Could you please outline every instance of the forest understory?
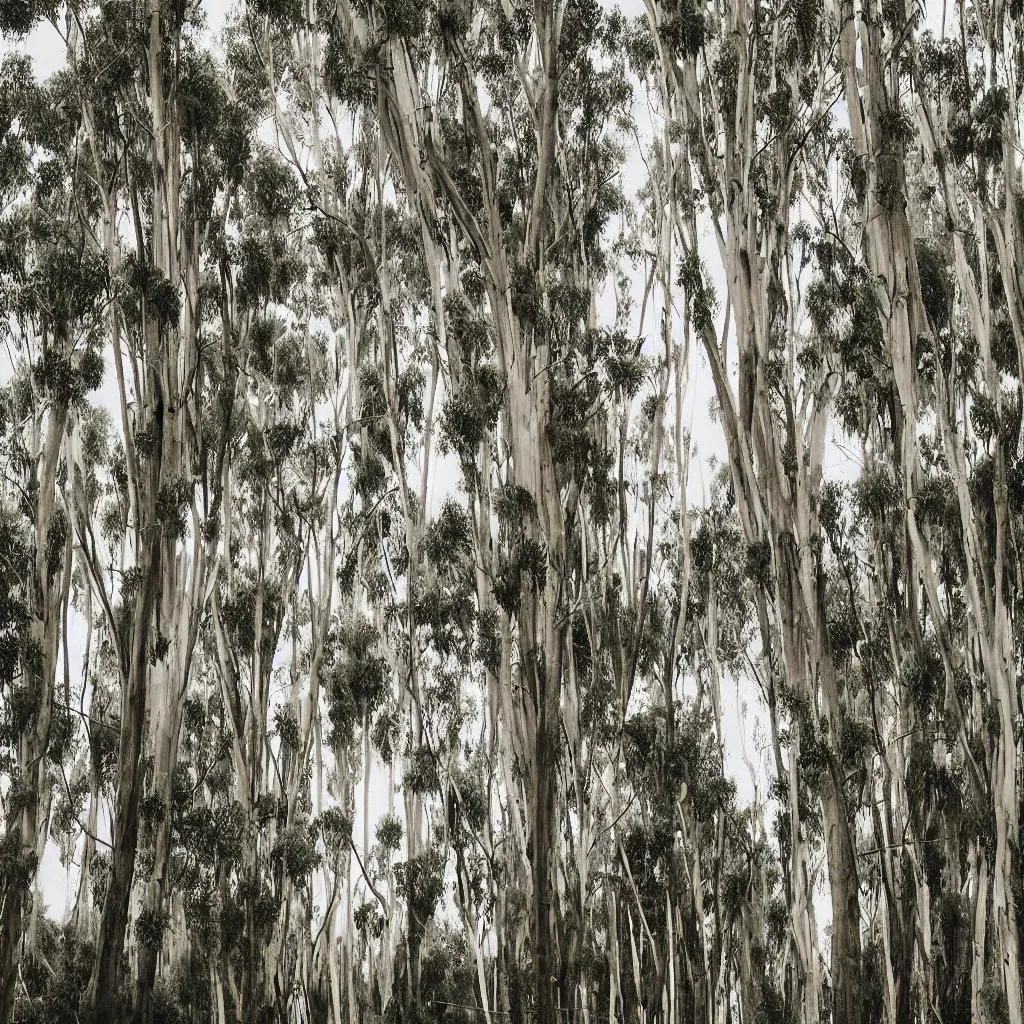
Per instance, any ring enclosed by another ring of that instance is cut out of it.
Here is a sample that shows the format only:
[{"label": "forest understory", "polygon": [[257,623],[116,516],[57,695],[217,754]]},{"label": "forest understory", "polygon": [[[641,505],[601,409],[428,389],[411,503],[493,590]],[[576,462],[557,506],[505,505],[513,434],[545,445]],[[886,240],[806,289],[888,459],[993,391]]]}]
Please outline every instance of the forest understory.
[{"label": "forest understory", "polygon": [[[1024,650],[1024,252],[1023,0],[634,0],[626,12],[594,0],[239,0],[0,0],[0,1024],[1023,1024],[1019,911],[1024,900],[1024,726],[1019,666]],[[61,53],[42,75],[28,49],[44,32]]]}]

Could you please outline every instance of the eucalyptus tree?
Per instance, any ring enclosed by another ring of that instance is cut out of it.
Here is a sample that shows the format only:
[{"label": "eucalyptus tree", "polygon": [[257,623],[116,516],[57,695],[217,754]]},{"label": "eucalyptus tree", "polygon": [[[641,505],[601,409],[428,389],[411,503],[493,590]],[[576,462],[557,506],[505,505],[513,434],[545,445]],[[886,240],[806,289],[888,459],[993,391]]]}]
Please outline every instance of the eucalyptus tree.
[{"label": "eucalyptus tree", "polygon": [[[344,450],[343,406],[336,391],[345,364],[313,319],[319,307],[303,235],[292,229],[303,220],[297,181],[278,155],[263,147],[254,154],[236,201],[240,216],[226,219],[215,288],[222,336],[238,339],[239,405],[228,442],[231,503],[224,516],[225,561],[212,595],[207,652],[230,728],[232,783],[228,798],[247,823],[241,859],[222,862],[219,884],[232,916],[222,919],[217,970],[239,1016],[283,1011],[290,989],[288,950],[302,917],[303,889],[313,859],[312,807],[308,766],[319,720],[319,684],[328,674],[339,640],[333,609],[336,561],[342,541],[338,493]],[[282,673],[287,682],[284,699],[271,699]],[[290,652],[286,666],[280,665],[282,651]]]},{"label": "eucalyptus tree", "polygon": [[[714,381],[718,412],[726,437],[738,510],[748,546],[748,569],[758,584],[758,620],[779,780],[786,811],[787,884],[798,990],[792,992],[805,1020],[817,1020],[822,997],[809,851],[819,833],[825,844],[832,905],[832,983],[836,1020],[860,1020],[861,946],[855,824],[856,794],[850,792],[838,757],[846,700],[829,641],[819,508],[827,429],[841,367],[836,345],[856,325],[845,317],[835,249],[848,245],[842,193],[834,188],[842,143],[829,112],[841,94],[842,78],[835,59],[837,28],[812,5],[729,4],[708,18],[694,4],[651,4],[647,6],[665,118],[680,125],[663,169],[683,258],[679,278]],[[699,223],[710,224],[727,287],[722,340],[716,336],[715,295],[698,248]],[[728,341],[735,337],[738,366],[735,386],[729,370]],[[814,802],[808,804],[801,793],[813,779]],[[824,817],[816,824],[818,800]]]},{"label": "eucalyptus tree", "polygon": [[[918,255],[922,300],[941,355],[935,377],[935,401],[942,451],[955,489],[960,519],[966,616],[964,637],[973,692],[971,714],[953,704],[953,722],[966,718],[976,739],[973,753],[985,775],[988,825],[978,838],[971,868],[972,899],[987,903],[991,891],[991,920],[983,924],[976,915],[972,972],[972,1005],[1005,999],[1009,1020],[1018,1022],[1024,1013],[1020,971],[1020,944],[1017,908],[1020,898],[1020,732],[1021,698],[1017,670],[1020,562],[1015,540],[1020,524],[1020,438],[1022,323],[1019,204],[1020,174],[1016,123],[1010,111],[1020,98],[1017,27],[1010,11],[997,6],[986,12],[958,9],[962,46],[944,48],[927,39],[921,45],[918,115],[925,151],[934,166],[938,185],[929,213],[930,226],[946,223],[936,234],[945,267],[936,268]],[[954,366],[939,346],[950,341],[978,349],[974,367],[968,358]],[[942,94],[943,82],[949,83],[971,113],[955,112]]]},{"label": "eucalyptus tree", "polygon": [[107,281],[104,263],[92,251],[76,211],[66,120],[47,117],[47,105],[57,91],[35,85],[27,59],[13,55],[4,62],[0,79],[0,110],[4,131],[1,289],[7,317],[3,330],[14,373],[3,394],[3,512],[5,532],[3,702],[4,773],[9,783],[4,794],[3,880],[0,917],[0,1016],[7,1020],[11,1012],[34,876],[47,842],[51,796],[51,766],[63,762],[71,709],[58,701],[56,685],[64,611],[71,579],[74,505],[67,443],[69,423],[76,421],[103,377],[103,359],[100,353]]},{"label": "eucalyptus tree", "polygon": [[[947,862],[945,883],[965,881],[972,905],[971,1013],[1001,1003],[1008,1020],[1021,1020],[1022,1004],[1015,884],[1021,796],[1018,763],[1020,699],[1014,637],[1016,608],[1015,485],[1019,447],[1021,322],[1015,107],[1019,104],[1016,26],[1011,10],[1000,4],[981,10],[962,3],[945,13],[941,39],[873,4],[844,8],[844,57],[851,97],[861,74],[865,89],[850,109],[851,134],[861,187],[865,261],[875,278],[874,297],[887,359],[891,362],[897,399],[888,419],[890,449],[900,484],[910,571],[921,580],[920,619],[908,657],[920,664],[931,653],[935,705],[941,705],[947,747],[966,778],[965,800],[986,822],[966,829],[967,877],[962,879],[959,855]],[[928,896],[935,878],[919,845],[914,848],[914,873],[922,900],[918,916],[926,938],[933,929]],[[924,735],[912,754],[933,778],[949,756]],[[943,985],[928,967],[923,996],[934,1004]],[[923,408],[934,425],[930,439],[921,427]],[[957,915],[946,915],[945,933]]]},{"label": "eucalyptus tree", "polygon": [[[232,173],[235,155],[211,118],[219,96],[212,66],[196,44],[194,10],[167,11],[124,4],[73,12],[68,19],[68,67],[56,75],[60,117],[71,122],[77,220],[90,244],[88,256],[102,261],[110,299],[105,328],[116,376],[120,419],[119,458],[109,471],[124,496],[123,540],[111,532],[99,539],[86,512],[87,466],[69,468],[79,500],[73,525],[79,553],[105,620],[105,641],[113,652],[121,694],[120,732],[110,880],[106,883],[90,1001],[99,1013],[109,1015],[120,996],[122,957],[136,867],[140,811],[144,804],[157,832],[141,928],[138,1012],[148,1017],[163,911],[170,838],[169,806],[190,665],[215,561],[218,517],[224,449],[218,437],[204,434],[200,405],[205,386],[198,273],[222,166]],[[120,598],[109,587],[114,571],[121,577]]]},{"label": "eucalyptus tree", "polygon": [[[323,585],[332,592],[336,610],[321,665],[324,687],[311,686],[306,737],[321,736],[321,716],[327,714],[326,745],[334,761],[329,793],[318,794],[318,807],[327,795],[339,804],[329,812],[344,816],[340,829],[346,887],[334,879],[316,954],[327,961],[333,1013],[354,1012],[357,997],[355,947],[358,931],[370,949],[370,988],[379,1013],[392,997],[397,940],[395,902],[398,879],[391,871],[390,856],[403,835],[372,848],[370,790],[376,750],[388,764],[388,805],[393,809],[397,721],[408,718],[417,750],[422,744],[422,714],[415,596],[418,538],[428,485],[432,406],[424,410],[423,323],[418,321],[423,275],[419,246],[408,249],[401,203],[390,201],[391,173],[376,143],[374,123],[359,103],[358,81],[347,87],[329,40],[324,47],[319,20],[307,23],[295,7],[260,4],[245,9],[233,30],[238,61],[244,56],[270,100],[275,132],[290,175],[303,184],[303,241],[315,255],[314,293],[319,297],[318,317],[334,333],[333,402],[339,468],[346,463],[344,486],[334,485],[339,517],[336,565],[329,567]],[[419,856],[423,828],[420,793],[406,786],[405,830],[410,864]],[[345,951],[348,978],[341,979],[334,957],[337,917],[344,892],[346,906]],[[362,843],[352,835],[356,780],[362,769]],[[422,436],[425,454],[417,475],[413,464]],[[375,865],[386,862],[383,879],[376,876]],[[358,904],[360,890],[369,902]]]},{"label": "eucalyptus tree", "polygon": [[[614,118],[628,100],[616,41],[623,25],[589,7],[544,5],[535,12],[486,6],[471,10],[451,4],[429,26],[414,10],[340,7],[335,30],[358,64],[372,53],[379,127],[417,217],[430,278],[434,323],[448,376],[441,428],[446,445],[458,456],[472,501],[478,615],[494,638],[497,657],[487,666],[489,704],[509,801],[520,788],[508,768],[514,762],[526,782],[525,822],[515,802],[507,814],[516,850],[509,864],[530,864],[532,964],[537,1010],[543,1020],[553,1020],[559,976],[557,961],[557,747],[577,538],[591,502],[607,503],[612,465],[600,435],[588,430],[589,408],[605,406],[600,372],[642,380],[643,368],[631,341],[596,330],[594,299],[607,271],[600,233],[617,200],[613,182],[619,155]],[[524,699],[510,699],[517,682]]]},{"label": "eucalyptus tree", "polygon": [[[611,267],[601,244],[603,225],[620,200],[613,184],[622,149],[616,130],[630,97],[621,56],[624,23],[584,5],[545,15],[532,27],[527,12],[481,9],[479,16],[500,30],[494,47],[470,10],[451,8],[430,27],[412,11],[331,12],[310,23],[296,10],[260,6],[253,11],[268,28],[265,64],[291,62],[302,90],[325,89],[324,102],[336,127],[339,106],[375,103],[382,137],[419,227],[446,395],[441,417],[440,445],[458,459],[472,503],[478,645],[487,681],[487,750],[508,803],[501,813],[512,842],[507,867],[532,874],[534,973],[547,1013],[559,972],[546,967],[554,925],[546,894],[557,887],[554,820],[555,736],[569,627],[582,642],[586,626],[560,622],[559,601],[571,617],[571,605],[612,582],[600,567],[621,558],[629,579],[629,625],[613,654],[621,715],[629,702],[645,620],[663,440],[661,418],[673,355],[657,365],[657,392],[645,413],[643,450],[653,470],[645,499],[644,554],[629,555],[632,536],[622,472],[629,413],[648,367],[625,329],[597,329],[595,298]],[[431,702],[416,679],[418,629],[424,626],[440,661],[422,664],[429,679],[467,638],[464,624],[453,638],[440,614],[460,614],[466,582],[436,594],[439,567],[462,551],[466,536],[454,505],[424,534],[426,565],[420,562],[408,485],[395,461],[409,557],[409,672],[415,722]],[[316,163],[336,189],[339,178],[316,113],[303,127]],[[520,660],[531,698],[524,707],[512,699],[512,645],[544,648],[544,661]],[[394,425],[403,383],[397,355],[384,358],[384,408]],[[452,763],[418,720],[412,743],[451,776]],[[363,223],[321,198],[322,211],[347,243]],[[273,50],[268,33],[276,15],[294,21],[291,50]],[[288,148],[299,165],[292,106],[278,113]],[[528,65],[533,32],[546,49],[546,77]],[[531,781],[525,822],[519,808],[520,772]],[[560,52],[564,65],[557,84],[563,99],[553,110],[555,83],[551,67]],[[560,487],[574,518],[570,527],[559,526]],[[455,778],[447,802],[449,820],[463,802]],[[388,331],[388,286],[380,274],[381,310]],[[513,936],[498,925],[498,960]],[[375,234],[366,239],[382,266],[383,244]],[[521,135],[531,120],[541,139],[539,147]],[[487,1008],[489,997],[479,954],[480,997]],[[553,232],[544,261],[540,257],[540,235]],[[526,369],[529,359],[542,368],[551,349],[552,371]],[[458,852],[461,900],[469,891]],[[435,96],[432,75],[448,72]],[[619,488],[613,482],[617,443],[619,447]],[[561,19],[561,40],[555,47],[553,22]],[[596,620],[585,643],[599,643]],[[570,587],[578,550],[582,571]],[[552,118],[562,120],[556,147]],[[497,985],[507,1000],[508,974]],[[413,788],[419,769],[407,763]],[[415,572],[427,588],[420,599]],[[580,897],[586,903],[587,870]]]},{"label": "eucalyptus tree", "polygon": [[[3,906],[3,1010],[9,1014],[27,897],[47,839],[50,796],[50,765],[61,765],[73,730],[67,693],[61,704],[55,692],[55,678],[72,574],[72,524],[75,514],[68,432],[88,411],[87,395],[103,380],[102,322],[106,301],[106,268],[90,249],[88,234],[81,224],[72,179],[74,118],[67,115],[61,83],[37,87],[26,58],[11,57],[4,65],[3,98],[5,125],[3,276],[7,342],[14,372],[5,396],[6,486],[17,499],[8,509],[12,561],[7,572],[9,641],[6,674],[5,741],[10,744],[12,785],[7,795],[9,857]],[[62,654],[67,665],[67,636]]]}]

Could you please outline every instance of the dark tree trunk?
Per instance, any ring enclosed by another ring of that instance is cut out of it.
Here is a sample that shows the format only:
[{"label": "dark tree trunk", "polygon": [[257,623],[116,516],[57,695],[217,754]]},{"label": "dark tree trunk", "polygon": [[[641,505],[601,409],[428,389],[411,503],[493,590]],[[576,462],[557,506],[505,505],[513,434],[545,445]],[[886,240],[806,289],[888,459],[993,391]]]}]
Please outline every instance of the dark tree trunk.
[{"label": "dark tree trunk", "polygon": [[828,869],[832,908],[832,945],[831,966],[835,1024],[860,1024],[862,1003],[859,886],[856,859],[845,799],[832,772],[840,770],[835,768],[823,775],[821,799],[824,813]]},{"label": "dark tree trunk", "polygon": [[[155,510],[150,500],[146,548],[139,567],[142,572],[141,590],[133,615],[131,647],[123,673],[127,683],[123,697],[118,762],[117,797],[115,807],[111,872],[104,899],[88,1002],[98,1021],[113,1021],[122,979],[121,972],[138,840],[139,809],[143,780],[142,766],[146,717],[149,630],[160,574],[160,532],[152,514]],[[155,495],[156,483],[153,479],[151,490]],[[155,476],[158,471],[154,467],[150,472]]]}]

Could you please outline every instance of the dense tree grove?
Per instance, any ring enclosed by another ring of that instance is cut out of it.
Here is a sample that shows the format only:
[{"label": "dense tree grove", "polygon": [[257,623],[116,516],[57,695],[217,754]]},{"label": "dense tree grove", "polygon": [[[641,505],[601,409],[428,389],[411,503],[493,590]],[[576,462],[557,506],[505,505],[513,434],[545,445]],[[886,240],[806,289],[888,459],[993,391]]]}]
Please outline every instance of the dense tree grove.
[{"label": "dense tree grove", "polygon": [[648,0],[628,13],[593,0],[244,0],[212,19],[199,0],[0,0],[0,29],[9,43],[46,29],[65,51],[57,72],[41,80],[22,47],[7,45],[0,69],[0,322],[7,362],[0,402],[0,1022],[189,1024],[594,1024],[1024,1024],[1019,912],[1024,902],[1024,724],[1018,658],[1024,659],[1024,6],[1014,0],[824,0]]}]

